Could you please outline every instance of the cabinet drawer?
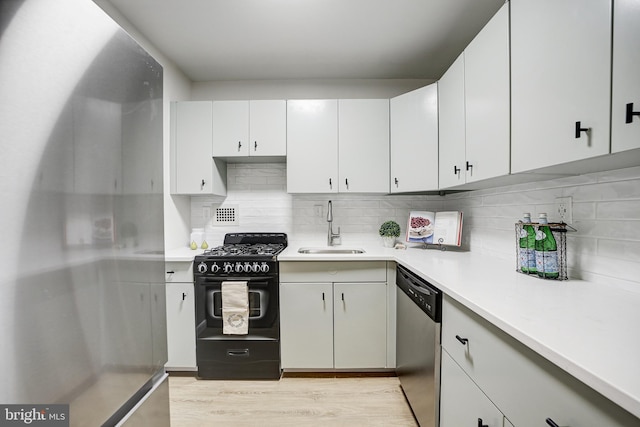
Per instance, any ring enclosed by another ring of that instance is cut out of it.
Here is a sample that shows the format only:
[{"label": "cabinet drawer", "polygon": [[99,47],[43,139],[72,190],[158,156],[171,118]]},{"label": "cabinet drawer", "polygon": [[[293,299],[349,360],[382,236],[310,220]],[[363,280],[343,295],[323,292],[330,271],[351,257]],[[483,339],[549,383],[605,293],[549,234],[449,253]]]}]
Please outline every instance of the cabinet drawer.
[{"label": "cabinet drawer", "polygon": [[194,280],[193,275],[193,262],[165,262],[165,282],[184,282],[193,283]]},{"label": "cabinet drawer", "polygon": [[280,281],[283,282],[386,282],[386,261],[312,261],[308,262],[280,262]]},{"label": "cabinet drawer", "polygon": [[[515,426],[521,427],[546,425],[545,420],[549,417],[561,426],[618,426],[623,427],[640,426],[640,420],[629,413],[485,320],[445,295],[443,299],[442,332],[442,346]],[[456,336],[465,341],[460,342]]]}]

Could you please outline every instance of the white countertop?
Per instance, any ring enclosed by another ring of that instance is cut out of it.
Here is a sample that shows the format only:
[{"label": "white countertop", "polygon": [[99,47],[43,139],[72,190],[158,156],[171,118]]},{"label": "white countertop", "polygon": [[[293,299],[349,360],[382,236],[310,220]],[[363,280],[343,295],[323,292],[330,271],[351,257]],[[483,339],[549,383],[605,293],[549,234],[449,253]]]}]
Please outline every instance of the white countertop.
[{"label": "white countertop", "polygon": [[[360,245],[343,244],[338,248],[362,248],[367,252],[363,254],[298,254],[299,247],[324,246],[320,244],[298,244],[291,241],[288,246],[278,257],[278,261],[360,261],[381,260],[398,262],[419,275],[465,306],[580,380],[640,418],[640,345],[635,328],[640,326],[640,292],[634,292],[613,286],[577,280],[561,281],[547,281],[515,272],[515,251],[513,263],[470,252],[443,251],[413,247],[403,250],[384,248],[379,242]],[[192,261],[195,251],[172,255],[167,252],[167,261]]]}]

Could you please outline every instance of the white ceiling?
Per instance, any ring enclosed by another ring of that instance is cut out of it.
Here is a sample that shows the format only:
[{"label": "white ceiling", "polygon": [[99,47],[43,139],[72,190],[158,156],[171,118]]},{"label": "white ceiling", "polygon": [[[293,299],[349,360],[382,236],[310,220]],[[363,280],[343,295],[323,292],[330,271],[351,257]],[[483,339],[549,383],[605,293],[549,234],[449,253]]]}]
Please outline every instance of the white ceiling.
[{"label": "white ceiling", "polygon": [[194,81],[266,79],[438,79],[505,0],[199,0],[109,0],[128,20],[160,50],[170,58]]}]

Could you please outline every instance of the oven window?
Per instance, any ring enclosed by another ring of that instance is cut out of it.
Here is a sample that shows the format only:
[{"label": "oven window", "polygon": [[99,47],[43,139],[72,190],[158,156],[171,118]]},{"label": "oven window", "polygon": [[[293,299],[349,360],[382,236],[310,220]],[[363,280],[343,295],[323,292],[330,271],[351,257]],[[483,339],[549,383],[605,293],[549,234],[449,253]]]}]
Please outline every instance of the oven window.
[{"label": "oven window", "polygon": [[[248,292],[249,312],[249,318],[252,319],[252,318],[256,319],[261,318],[266,311],[266,302],[262,291],[250,291]],[[210,290],[210,294],[208,300],[213,303],[209,305],[209,315],[214,318],[222,318],[222,291]]]}]

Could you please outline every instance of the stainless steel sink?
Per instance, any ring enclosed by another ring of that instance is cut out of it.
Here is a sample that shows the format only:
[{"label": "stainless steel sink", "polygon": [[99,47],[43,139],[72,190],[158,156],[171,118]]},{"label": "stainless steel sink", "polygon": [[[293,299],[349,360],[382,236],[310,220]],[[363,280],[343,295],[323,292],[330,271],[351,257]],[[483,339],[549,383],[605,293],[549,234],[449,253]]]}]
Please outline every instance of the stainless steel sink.
[{"label": "stainless steel sink", "polygon": [[317,247],[303,247],[298,250],[298,253],[303,254],[361,254],[366,252],[363,249],[357,248],[339,248]]}]

